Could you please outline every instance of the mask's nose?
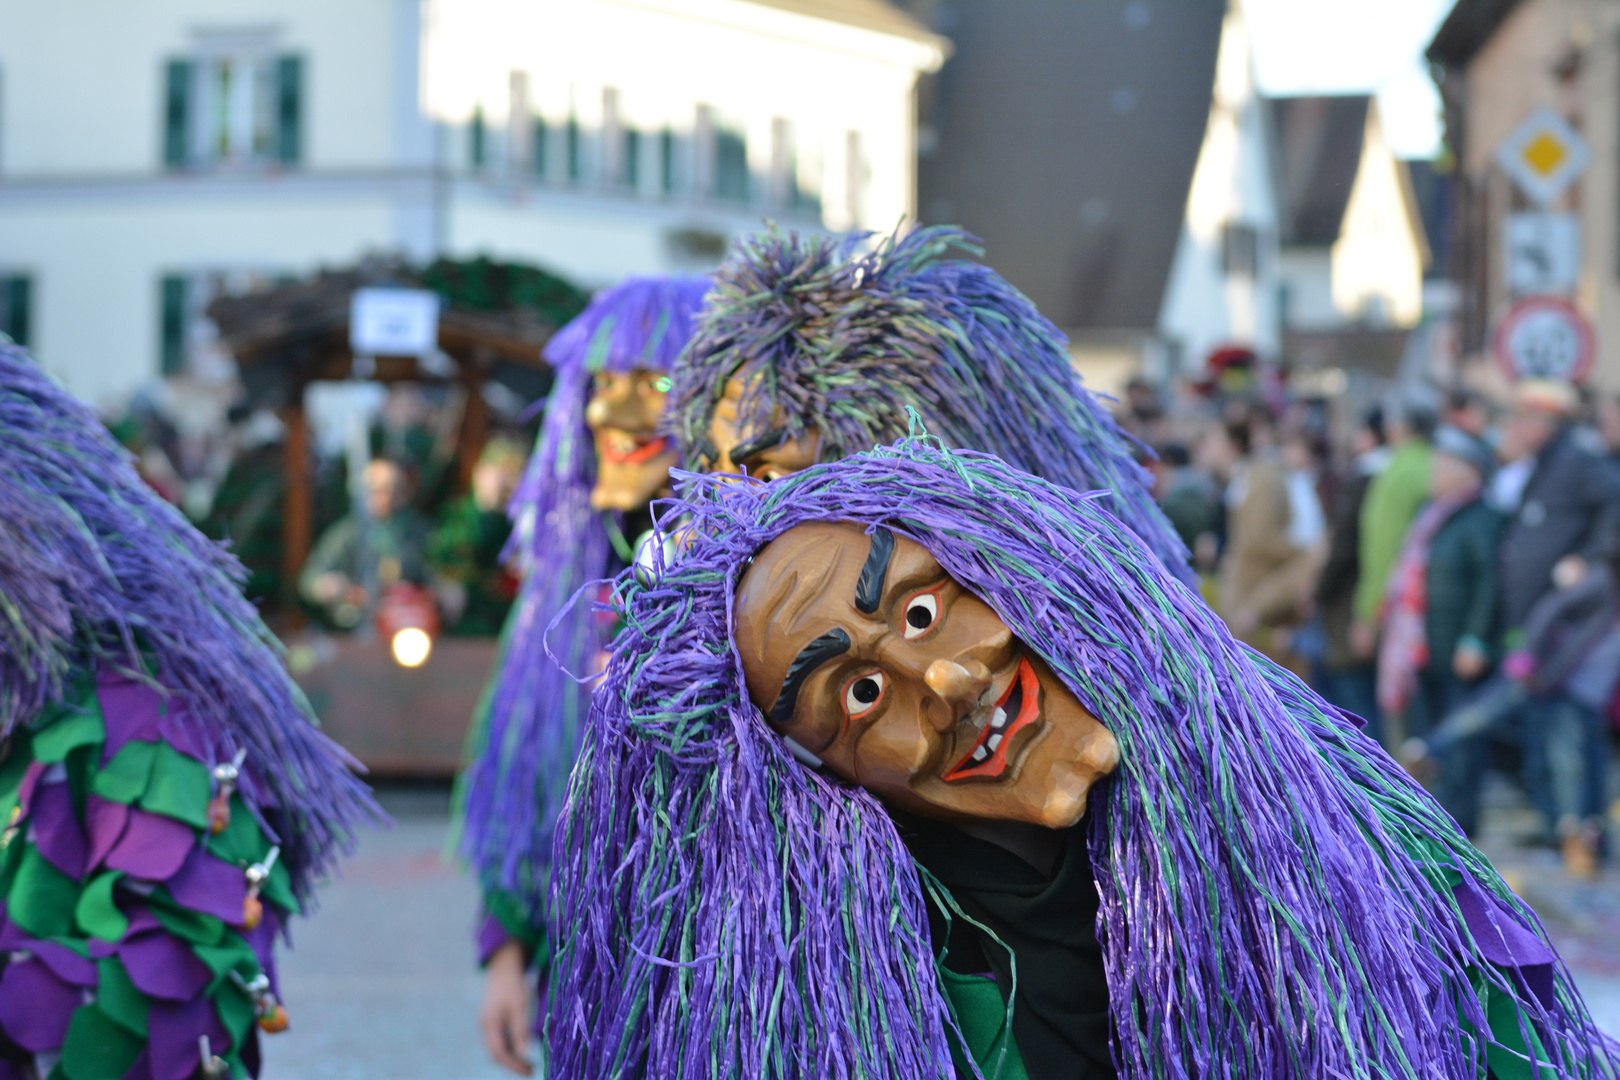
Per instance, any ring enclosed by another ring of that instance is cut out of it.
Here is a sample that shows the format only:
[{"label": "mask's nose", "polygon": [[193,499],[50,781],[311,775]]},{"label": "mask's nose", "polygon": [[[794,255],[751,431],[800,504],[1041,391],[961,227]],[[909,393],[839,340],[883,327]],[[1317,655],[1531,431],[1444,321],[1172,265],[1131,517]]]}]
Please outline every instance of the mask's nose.
[{"label": "mask's nose", "polygon": [[980,697],[991,684],[991,671],[981,662],[972,659],[962,663],[951,660],[939,659],[931,662],[924,675],[924,683],[949,706],[950,715],[936,717],[931,710],[929,716],[939,725],[953,726],[961,715],[975,707]]}]

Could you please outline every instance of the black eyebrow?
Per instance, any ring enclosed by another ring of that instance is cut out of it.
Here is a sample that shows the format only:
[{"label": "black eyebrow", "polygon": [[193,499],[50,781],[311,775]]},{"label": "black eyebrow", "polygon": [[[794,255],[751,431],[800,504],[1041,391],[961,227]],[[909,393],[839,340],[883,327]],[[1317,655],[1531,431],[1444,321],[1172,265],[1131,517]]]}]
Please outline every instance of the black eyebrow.
[{"label": "black eyebrow", "polygon": [[795,658],[788,669],[778,698],[770,713],[770,721],[779,727],[786,726],[792,719],[802,685],[812,672],[824,663],[849,651],[852,642],[844,630],[836,628],[820,636],[804,647]]},{"label": "black eyebrow", "polygon": [[856,586],[855,607],[864,614],[875,613],[880,603],[887,572],[894,547],[894,537],[891,531],[879,525],[871,534],[871,545]]},{"label": "black eyebrow", "polygon": [[779,425],[752,439],[734,446],[731,452],[731,457],[734,464],[739,464],[756,455],[779,445],[787,434],[787,427]]}]

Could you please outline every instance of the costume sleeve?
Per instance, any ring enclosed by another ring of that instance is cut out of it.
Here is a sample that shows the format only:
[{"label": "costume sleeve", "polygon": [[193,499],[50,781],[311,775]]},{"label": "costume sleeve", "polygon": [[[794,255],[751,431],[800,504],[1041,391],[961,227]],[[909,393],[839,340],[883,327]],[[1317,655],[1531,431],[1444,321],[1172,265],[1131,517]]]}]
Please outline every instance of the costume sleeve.
[{"label": "costume sleeve", "polygon": [[1354,603],[1356,619],[1371,623],[1375,621],[1388,577],[1396,562],[1408,527],[1427,496],[1428,449],[1424,444],[1409,444],[1400,449],[1384,472],[1373,480],[1362,508],[1359,553],[1360,573]]},{"label": "costume sleeve", "polygon": [[352,556],[352,552],[358,536],[358,527],[352,518],[346,518],[330,526],[320,537],[299,575],[298,587],[300,596],[314,603],[314,584],[321,575],[334,570],[348,573],[347,564]]},{"label": "costume sleeve", "polygon": [[484,908],[477,935],[478,958],[480,966],[486,965],[497,950],[511,940],[519,943],[528,966],[544,969],[545,965],[545,923],[537,923],[526,915],[524,907],[513,894],[500,889],[486,889],[484,893]]}]

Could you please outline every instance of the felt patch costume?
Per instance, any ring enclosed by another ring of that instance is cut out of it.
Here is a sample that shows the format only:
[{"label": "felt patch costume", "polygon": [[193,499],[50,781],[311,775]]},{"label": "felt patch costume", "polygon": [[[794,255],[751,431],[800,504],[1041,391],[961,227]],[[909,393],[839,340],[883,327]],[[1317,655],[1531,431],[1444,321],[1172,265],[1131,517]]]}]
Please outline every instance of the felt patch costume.
[{"label": "felt patch costume", "polygon": [[282,1030],[289,1019],[277,996],[272,944],[364,820],[380,816],[345,753],[319,732],[255,610],[241,595],[242,566],[146,487],[93,412],[58,388],[18,347],[0,346],[0,823],[0,1077],[131,1080],[258,1074],[258,1033]]},{"label": "felt patch costume", "polygon": [[508,507],[515,525],[507,556],[522,576],[519,594],[503,632],[501,658],[470,736],[467,768],[458,782],[458,807],[463,816],[460,850],[480,879],[489,916],[480,933],[480,952],[486,959],[503,941],[516,938],[531,952],[543,939],[550,840],[583,727],[589,691],[575,679],[595,671],[613,625],[585,604],[568,607],[567,600],[585,584],[616,574],[633,556],[632,546],[644,530],[646,500],[666,488],[674,448],[652,428],[662,411],[668,373],[689,338],[710,281],[697,277],[635,278],[597,294],[585,312],[561,329],[545,348],[556,375],[534,453]]},{"label": "felt patch costume", "polygon": [[[1099,721],[1118,755],[1094,754],[1087,784],[1056,818],[1082,831],[1097,900],[1095,936],[1106,978],[1110,1063],[1121,1077],[1533,1076],[1606,1076],[1618,1061],[1533,916],[1425,792],[1343,715],[1286,672],[1241,645],[1095,495],[1076,495],[983,455],[908,441],[762,485],[687,478],[663,518],[682,522],[683,549],[655,573],[619,577],[613,599],[623,618],[556,839],[556,957],[546,1031],[557,1077],[936,1077],[1020,1074],[1019,1013],[1036,1007],[1014,987],[941,964],[941,917],[975,918],[911,847],[896,803],[908,790],[944,829],[1033,821],[1046,802],[1022,798],[1062,786],[1048,771],[1021,768],[1064,726]],[[829,609],[783,567],[767,572],[773,545],[828,522],[844,530],[850,558],[877,564],[882,531],[894,539],[887,585],[877,594],[829,554]],[[950,770],[998,724],[994,710],[1015,711],[1031,730],[1004,769],[974,783],[990,792],[973,817]],[[771,618],[795,649],[814,668],[756,664],[776,646],[742,642],[755,573],[789,608]],[[1003,625],[956,636],[955,604],[986,606]],[[955,984],[974,979],[1008,1009],[1000,1023]],[[1014,700],[1007,674],[1036,670],[1036,710]],[[1049,933],[1027,933],[1026,970],[1048,961]],[[955,698],[969,703],[961,713],[933,706]],[[790,747],[784,728],[815,743]]]},{"label": "felt patch costume", "polygon": [[832,238],[769,231],[742,241],[720,269],[691,347],[674,372],[668,419],[687,468],[773,477],[892,442],[907,434],[912,410],[947,445],[986,452],[1073,490],[1108,490],[1109,508],[1187,581],[1187,551],[1151,495],[1152,480],[1136,459],[1143,450],[1082,384],[1072,365],[1064,335],[1006,280],[986,265],[947,257],[953,250],[977,254],[976,241],[958,228],[935,226],[884,237],[871,247],[871,233]]}]

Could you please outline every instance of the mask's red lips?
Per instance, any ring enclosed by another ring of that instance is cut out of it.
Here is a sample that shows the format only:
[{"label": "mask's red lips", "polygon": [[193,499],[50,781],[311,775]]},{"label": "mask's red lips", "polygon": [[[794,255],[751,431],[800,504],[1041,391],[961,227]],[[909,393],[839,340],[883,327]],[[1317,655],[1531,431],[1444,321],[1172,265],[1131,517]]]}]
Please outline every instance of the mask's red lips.
[{"label": "mask's red lips", "polygon": [[660,437],[652,439],[637,438],[633,448],[628,450],[603,447],[602,458],[605,463],[616,465],[633,465],[646,464],[665,452],[669,442],[668,437]]},{"label": "mask's red lips", "polygon": [[1017,733],[1031,725],[1038,715],[1038,682],[1034,669],[1027,659],[1021,659],[1018,670],[1008,689],[996,706],[974,746],[942,779],[947,782],[971,779],[997,779],[1006,771],[1010,746]]}]

